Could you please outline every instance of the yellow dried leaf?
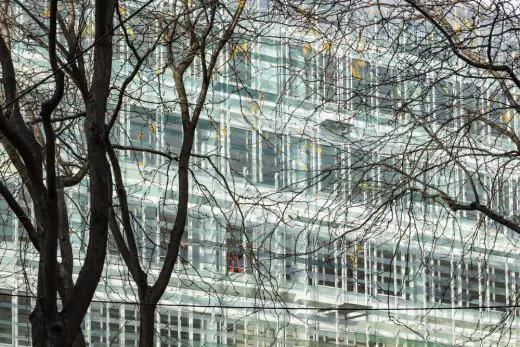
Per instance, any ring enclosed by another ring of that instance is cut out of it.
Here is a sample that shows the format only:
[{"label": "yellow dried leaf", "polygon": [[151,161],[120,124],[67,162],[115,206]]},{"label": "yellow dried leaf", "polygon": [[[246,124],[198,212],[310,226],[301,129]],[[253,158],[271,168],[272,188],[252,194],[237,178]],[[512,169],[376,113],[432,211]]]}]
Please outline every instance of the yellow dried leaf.
[{"label": "yellow dried leaf", "polygon": [[362,79],[362,69],[364,68],[365,64],[366,63],[362,60],[357,59],[353,59],[351,69],[352,67],[352,76],[357,79],[359,80]]},{"label": "yellow dried leaf", "polygon": [[460,23],[456,23],[453,25],[453,29],[455,33],[459,33],[460,32],[462,28]]},{"label": "yellow dried leaf", "polygon": [[330,42],[327,42],[323,43],[323,48],[325,52],[331,52],[332,48],[332,44]]},{"label": "yellow dried leaf", "polygon": [[312,52],[312,48],[311,44],[308,43],[303,45],[303,54],[310,54]]},{"label": "yellow dried leaf", "polygon": [[238,43],[233,46],[232,53],[232,58],[235,59],[238,54],[242,54],[246,56],[247,56],[248,50],[248,43],[246,42],[242,42],[244,43]]},{"label": "yellow dried leaf", "polygon": [[462,22],[465,28],[470,30],[474,28],[474,23],[472,19],[465,17],[463,17]]},{"label": "yellow dried leaf", "polygon": [[95,34],[95,28],[94,24],[88,24],[85,28],[85,35],[90,36],[94,36]]},{"label": "yellow dried leaf", "polygon": [[260,108],[256,101],[252,101],[251,106],[251,107],[253,114],[258,114],[260,110]]},{"label": "yellow dried leaf", "polygon": [[504,123],[504,124],[508,124],[510,123],[512,119],[510,111],[505,112],[502,116],[502,119]]},{"label": "yellow dried leaf", "polygon": [[156,134],[157,130],[157,125],[155,121],[153,121],[150,126],[150,130],[151,130],[153,134]]}]

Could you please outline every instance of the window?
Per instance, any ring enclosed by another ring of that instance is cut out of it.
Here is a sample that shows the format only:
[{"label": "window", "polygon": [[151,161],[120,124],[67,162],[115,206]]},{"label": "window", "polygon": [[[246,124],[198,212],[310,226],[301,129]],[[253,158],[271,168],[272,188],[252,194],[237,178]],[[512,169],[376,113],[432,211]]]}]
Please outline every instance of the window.
[{"label": "window", "polygon": [[489,114],[492,121],[497,124],[503,124],[503,116],[508,110],[509,106],[501,90],[498,89],[491,93],[489,102],[490,110]]},{"label": "window", "polygon": [[343,260],[341,264],[340,272],[345,279],[346,287],[348,292],[354,292],[356,287],[357,274],[356,272],[358,269],[358,260],[359,252],[363,253],[362,247],[358,246],[354,244],[347,244],[344,251],[343,249],[341,252]]},{"label": "window", "polygon": [[[519,301],[519,300],[518,296],[513,293],[517,293],[520,286],[520,272],[516,271],[509,271],[508,278],[509,276],[509,290],[511,294],[509,298],[509,304],[512,305],[518,305]],[[516,316],[520,315],[518,308],[515,309],[515,314]]]},{"label": "window", "polygon": [[12,308],[12,301],[11,292],[3,290],[0,293],[0,343],[11,344],[12,342],[12,325],[13,321]]},{"label": "window", "polygon": [[498,183],[497,187],[498,203],[498,208],[500,213],[506,216],[510,214],[511,210],[511,197],[512,195],[510,190],[511,186],[510,182],[507,179],[496,182]]},{"label": "window", "polygon": [[452,280],[451,261],[446,259],[438,259],[434,260],[433,277],[433,300],[437,302],[441,302],[447,304],[452,304]]},{"label": "window", "polygon": [[189,264],[190,260],[189,255],[189,250],[190,248],[188,238],[188,233],[189,232],[185,231],[182,236],[181,241],[179,248],[179,254],[178,252],[179,258],[179,262],[182,264]]},{"label": "window", "polygon": [[399,96],[399,92],[401,85],[397,83],[394,76],[395,74],[393,70],[386,67],[379,67],[377,77],[378,101],[378,108],[379,112],[392,113],[395,108],[397,108],[397,101]]},{"label": "window", "polygon": [[[475,188],[479,188],[479,184],[477,180],[478,177],[475,174],[474,178],[470,178],[464,177],[465,179],[463,183],[464,189],[464,198],[466,203],[471,203],[476,201],[476,197],[474,189],[472,182],[475,186]],[[472,219],[476,219],[478,212],[476,211],[465,211],[465,213],[467,217]]]},{"label": "window", "polygon": [[230,128],[230,159],[229,161],[231,173],[244,177],[251,180],[253,176],[253,136],[252,131],[244,129],[234,128]]},{"label": "window", "polygon": [[375,189],[375,184],[372,173],[372,168],[367,157],[368,155],[362,151],[357,149],[352,149],[350,157],[350,171],[351,201],[356,202],[369,201]]},{"label": "window", "polygon": [[230,54],[231,58],[229,62],[231,80],[238,85],[239,90],[243,86],[249,86],[251,82],[251,68],[250,51],[249,42],[243,41],[235,41],[231,43],[230,50]]},{"label": "window", "polygon": [[[129,18],[128,24],[125,25],[128,39],[131,43],[131,44],[137,51],[140,57],[144,57],[153,43],[149,40],[144,39],[148,37],[149,31],[155,29],[144,17],[138,16]],[[136,63],[136,59],[132,57],[131,61]],[[152,58],[153,54],[149,56],[149,60]]]},{"label": "window", "polygon": [[393,199],[395,195],[394,193],[399,186],[401,177],[397,170],[401,169],[399,166],[400,161],[396,158],[389,157],[380,159],[382,164],[378,181],[382,188],[379,194],[383,202],[389,199]]},{"label": "window", "polygon": [[126,61],[127,59],[127,51],[128,47],[124,38],[123,35],[116,35],[115,34],[113,48],[114,46],[114,52],[113,54],[114,60],[119,60]]},{"label": "window", "polygon": [[396,270],[395,274],[396,282],[395,295],[401,296],[408,300],[412,299],[412,292],[410,288],[410,279],[412,275],[413,260],[413,256],[408,253],[398,253],[395,260],[395,266]]},{"label": "window", "polygon": [[290,46],[288,50],[288,57],[286,85],[285,88],[289,96],[300,97],[304,95],[306,90],[304,81],[302,77],[304,73],[305,69],[305,60],[302,54],[302,49],[297,48],[299,47]]},{"label": "window", "polygon": [[262,174],[261,181],[265,184],[273,186],[281,181],[283,166],[283,160],[284,156],[283,149],[283,136],[268,132],[263,132],[261,141],[262,165]]},{"label": "window", "polygon": [[338,76],[338,63],[337,59],[333,54],[333,52],[331,52],[330,43],[326,43],[326,52],[321,55],[320,73],[321,93],[322,97],[325,102],[338,100],[337,96],[337,92],[336,88]]},{"label": "window", "polygon": [[125,338],[125,346],[136,346],[138,338],[137,333],[137,327],[136,325],[137,321],[135,309],[131,308],[127,308],[125,311],[125,324],[124,328]]},{"label": "window", "polygon": [[170,346],[169,342],[171,342],[169,335],[170,335],[169,316],[167,313],[161,313],[159,314],[160,320],[160,327],[159,325],[160,332],[160,336],[159,336],[161,343],[161,347],[165,346],[163,347]]},{"label": "window", "polygon": [[196,269],[200,268],[200,263],[205,260],[202,257],[202,250],[200,245],[204,235],[203,228],[203,218],[199,216],[190,216],[191,227],[190,231],[191,237],[191,241],[189,242],[191,246],[192,255],[191,256],[191,262],[192,266]]},{"label": "window", "polygon": [[[498,268],[494,268],[494,274],[492,284],[493,284],[492,289],[491,298],[490,298],[492,302],[491,305],[499,306],[500,305],[504,305],[508,304],[506,297],[506,285],[505,270]],[[507,309],[503,307],[501,308],[494,309],[500,311],[504,311]]]},{"label": "window", "polygon": [[[316,254],[313,258],[308,264],[308,284],[324,285],[322,286],[336,287],[336,282],[340,288],[341,286],[341,263],[339,257],[337,260],[334,255],[328,254]],[[336,274],[336,269],[339,269],[340,274],[339,281],[336,281]]]},{"label": "window", "polygon": [[337,148],[330,146],[322,145],[318,145],[318,154],[321,154],[321,164],[320,171],[322,175],[320,181],[321,179],[321,191],[331,193],[335,191],[335,186],[338,182],[338,178],[340,175],[340,170],[337,164],[339,161],[338,155],[339,155]]},{"label": "window", "polygon": [[369,270],[368,272],[369,266],[368,261],[365,256],[365,248],[363,244],[359,244],[355,246],[355,250],[351,256],[352,261],[354,261],[353,266],[353,271],[355,276],[355,280],[357,287],[357,293],[364,293],[369,290],[367,288],[369,282],[365,280],[365,276],[369,276]]},{"label": "window", "polygon": [[31,346],[31,331],[29,317],[32,311],[32,301],[28,294],[24,292],[19,292],[17,299],[18,328],[18,332],[17,341],[19,346]]},{"label": "window", "polygon": [[518,179],[513,179],[511,183],[512,187],[512,203],[513,201],[512,212],[516,219],[519,215],[520,216],[520,183]]},{"label": "window", "polygon": [[193,331],[194,329],[193,337],[193,341],[201,341],[201,336],[200,332],[201,324],[201,319],[197,318],[193,318]]},{"label": "window", "polygon": [[462,98],[463,110],[467,113],[474,113],[479,111],[482,105],[481,98],[481,92],[480,88],[476,85],[476,81],[467,81],[462,84],[461,97]]},{"label": "window", "polygon": [[479,273],[477,265],[473,263],[465,263],[461,275],[461,302],[462,306],[471,307],[479,307]]},{"label": "window", "polygon": [[431,89],[425,76],[417,76],[408,82],[407,89],[407,98],[409,101],[409,105],[413,112],[415,110],[415,114],[422,117],[428,117],[431,111],[431,104],[432,96]]},{"label": "window", "polygon": [[109,330],[109,334],[111,343],[115,343],[115,344],[119,343],[118,338],[120,334],[120,321],[119,323],[120,316],[119,307],[114,306],[109,308],[108,312],[109,316],[109,324],[108,322]]},{"label": "window", "polygon": [[304,57],[305,63],[304,73],[305,93],[305,98],[311,98],[315,97],[317,91],[318,77],[316,73],[317,67],[317,60],[316,55],[312,53],[312,47],[310,44],[306,44],[303,48]]},{"label": "window", "polygon": [[237,272],[244,272],[244,251],[242,237],[242,228],[234,226],[228,225],[226,229],[227,263],[228,268],[228,272],[234,273]]},{"label": "window", "polygon": [[91,343],[108,343],[106,336],[107,328],[107,316],[106,318],[107,311],[105,305],[100,303],[92,303],[91,306]]},{"label": "window", "polygon": [[187,343],[191,342],[190,341],[190,333],[189,333],[191,325],[190,324],[190,318],[185,316],[189,313],[181,312],[180,323],[181,321],[181,338],[182,342]]},{"label": "window", "polygon": [[159,233],[160,246],[158,251],[159,253],[159,264],[162,265],[165,259],[167,251],[170,238],[171,228],[170,226],[161,225]]},{"label": "window", "polygon": [[293,178],[292,182],[300,186],[308,186],[312,183],[309,180],[311,176],[311,150],[310,141],[306,139],[299,137],[290,137],[291,168],[293,172]]},{"label": "window", "polygon": [[[131,145],[136,147],[148,149],[154,149],[157,142],[159,141],[158,136],[158,126],[156,120],[155,113],[153,110],[134,105],[131,107],[130,122],[130,138],[129,140]],[[145,164],[154,165],[156,164],[156,155],[150,153],[137,151],[132,153],[131,154],[133,159],[137,160],[140,166],[144,166]]]},{"label": "window", "polygon": [[435,95],[435,111],[437,120],[442,126],[446,126],[455,127],[455,114],[454,101],[455,97],[454,94],[453,83],[448,81],[443,80],[438,82],[434,87]]},{"label": "window", "polygon": [[[224,131],[220,127],[220,123],[212,120],[206,119],[199,119],[196,129],[196,140],[194,145],[196,153],[203,155],[208,155],[217,154],[219,149],[221,133]],[[209,164],[203,160],[197,158],[193,158],[195,162],[202,166],[207,165],[209,168]]]},{"label": "window", "polygon": [[[0,199],[0,229],[1,233],[0,236],[0,240],[7,241],[12,241],[14,234],[14,220],[15,216],[4,199]],[[25,230],[20,226],[19,235],[26,235]],[[28,241],[28,237],[23,238]],[[28,210],[24,208],[24,210]]]},{"label": "window", "polygon": [[369,89],[371,76],[370,75],[370,65],[368,62],[358,59],[352,59],[351,67],[352,85],[352,106],[353,110],[364,112],[369,112],[371,103],[370,98],[370,91]]},{"label": "window", "polygon": [[394,252],[387,250],[376,250],[376,254],[378,255],[377,262],[377,293],[387,295],[395,295],[394,286],[394,273],[393,268],[395,261]]},{"label": "window", "polygon": [[168,115],[164,117],[164,147],[170,152],[179,156],[182,145],[183,139],[183,128],[181,118],[179,115],[172,114],[174,115]]},{"label": "window", "polygon": [[173,313],[175,314],[170,315],[170,332],[171,340],[176,341],[179,339],[179,321],[178,323],[179,318],[177,315],[177,313]]},{"label": "window", "polygon": [[[319,252],[309,257],[307,262],[308,280],[308,284],[315,285],[321,285],[331,287],[335,287],[342,288],[342,257],[338,256],[334,247],[334,242],[318,251]],[[321,243],[326,243],[330,241],[324,239]]]},{"label": "window", "polygon": [[406,44],[401,45],[407,49],[405,50],[415,50],[417,47],[418,42],[419,44],[419,35],[417,25],[415,21],[410,21],[408,22],[410,23],[406,24],[405,34],[406,40]]}]

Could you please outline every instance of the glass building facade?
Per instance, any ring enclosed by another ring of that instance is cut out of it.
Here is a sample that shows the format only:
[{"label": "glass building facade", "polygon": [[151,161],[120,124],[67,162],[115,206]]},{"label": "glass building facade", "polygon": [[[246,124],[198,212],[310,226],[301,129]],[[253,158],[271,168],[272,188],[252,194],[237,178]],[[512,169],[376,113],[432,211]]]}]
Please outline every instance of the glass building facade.
[{"label": "glass building facade", "polygon": [[[407,165],[407,160],[394,155],[400,146],[389,142],[379,154],[371,149],[381,135],[410,123],[409,115],[398,113],[405,96],[416,96],[409,107],[439,128],[461,127],[463,110],[488,107],[501,118],[494,84],[488,81],[475,82],[455,75],[433,85],[430,75],[415,74],[414,78],[398,79],[406,68],[380,55],[371,43],[357,42],[366,48],[342,50],[340,44],[314,39],[311,32],[295,38],[277,26],[271,38],[237,34],[222,54],[211,85],[207,105],[196,128],[189,218],[175,271],[156,313],[157,346],[406,346],[471,344],[514,344],[518,337],[517,308],[520,274],[515,236],[491,224],[487,233],[474,235],[471,228],[483,221],[472,211],[458,211],[450,214],[427,199],[412,195],[393,204],[384,216],[374,212],[386,197],[380,188],[397,182],[395,172],[371,164],[389,159],[394,167]],[[119,153],[130,199],[141,260],[152,278],[164,260],[169,231],[174,221],[177,196],[174,165],[163,156],[141,151],[124,150]],[[158,45],[132,87],[142,92],[140,99],[128,100],[111,136],[122,145],[178,154],[182,143],[182,124],[171,77],[156,70],[165,64],[166,47]],[[0,273],[5,280],[0,293],[0,345],[30,346],[29,314],[34,303],[30,282],[35,278],[38,257],[27,243],[28,238],[5,202],[0,200],[2,256]],[[82,326],[90,346],[138,346],[138,307],[131,284],[114,242],[110,238],[106,266],[99,288]],[[88,182],[69,190],[73,246],[80,262],[88,235]],[[513,175],[502,180],[496,204],[507,216],[518,214],[518,179]],[[452,170],[428,178],[457,192],[465,202],[474,199],[462,172]],[[471,135],[490,146],[509,146],[498,142],[490,127],[471,127]],[[199,93],[199,64],[196,59],[185,78],[191,98]],[[123,71],[131,53],[118,40],[114,65]],[[244,201],[239,210],[229,195]],[[418,34],[412,33],[402,40],[416,40]],[[520,124],[516,118],[509,125],[516,130]],[[476,237],[468,247],[467,237]]]}]

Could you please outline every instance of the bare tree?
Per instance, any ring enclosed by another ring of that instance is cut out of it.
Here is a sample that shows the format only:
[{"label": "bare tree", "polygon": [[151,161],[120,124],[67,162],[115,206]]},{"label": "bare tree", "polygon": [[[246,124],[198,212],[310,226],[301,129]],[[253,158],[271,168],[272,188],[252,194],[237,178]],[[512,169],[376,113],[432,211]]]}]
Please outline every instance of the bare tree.
[{"label": "bare tree", "polygon": [[[520,270],[489,265],[498,260],[494,246],[515,250],[518,230],[516,157],[518,152],[517,123],[517,9],[507,2],[335,2],[321,3],[271,1],[268,13],[262,2],[191,1],[134,6],[53,1],[48,8],[31,1],[15,5],[5,2],[0,20],[3,103],[0,125],[6,167],[15,168],[2,176],[0,191],[39,254],[37,300],[32,319],[35,344],[69,345],[76,336],[100,278],[108,288],[114,275],[127,284],[126,298],[139,301],[140,345],[149,346],[155,338],[157,307],[173,276],[182,288],[196,286],[212,302],[226,301],[250,279],[256,288],[247,292],[258,304],[281,308],[263,313],[268,333],[273,318],[288,334],[298,334],[292,320],[302,318],[284,307],[291,305],[312,306],[313,300],[297,291],[321,286],[326,294],[356,299],[368,306],[392,308],[403,302],[425,307],[414,319],[388,311],[389,319],[428,341],[445,341],[438,331],[429,330],[433,307],[484,306],[491,303],[514,304],[519,290],[511,281]],[[186,231],[198,219],[211,219],[222,234],[212,264],[212,283],[208,283],[199,267],[194,238],[187,240]],[[477,322],[448,343],[460,344],[486,338],[505,339],[514,317],[513,308],[504,308],[504,313],[482,328],[484,309],[477,311]],[[27,55],[50,62],[42,68],[22,63]],[[74,284],[75,252],[82,267]],[[78,227],[71,222],[77,215],[90,220]],[[89,43],[94,43],[94,56],[81,52]],[[510,281],[493,280],[503,272]],[[36,85],[51,70],[51,79]],[[492,280],[495,291],[483,289]],[[82,202],[87,193],[91,203]]]},{"label": "bare tree", "polygon": [[[139,336],[141,346],[150,346],[156,337],[154,326],[156,307],[168,285],[177,259],[187,221],[189,196],[190,162],[194,145],[195,132],[201,113],[206,106],[207,96],[214,73],[222,53],[226,51],[244,9],[243,4],[231,8],[224,2],[215,1],[207,3],[203,2],[191,5],[187,2],[173,5],[169,8],[162,10],[162,17],[159,23],[161,43],[166,51],[166,61],[158,67],[159,72],[172,73],[177,98],[175,102],[180,109],[181,124],[177,124],[177,131],[182,130],[182,139],[171,139],[180,143],[180,152],[176,153],[169,151],[162,152],[136,146],[123,147],[115,143],[108,151],[114,175],[114,181],[117,191],[119,210],[111,210],[110,227],[116,244],[138,289],[140,327]],[[127,194],[116,149],[128,150],[139,154],[143,152],[153,156],[158,155],[168,160],[168,166],[177,165],[177,186],[172,187],[178,194],[173,225],[172,229],[166,231],[165,253],[159,273],[152,284],[142,264],[147,259],[140,256],[138,243],[135,236],[138,230],[133,226]],[[194,65],[195,59],[197,64],[197,93],[194,97],[186,86],[186,71]],[[115,118],[123,100],[122,94],[116,106]],[[132,48],[134,54],[139,59],[138,51]],[[118,225],[120,219],[122,228]]]},{"label": "bare tree", "polygon": [[[58,11],[58,1],[51,1],[45,10],[48,24],[32,9],[20,5],[26,19],[45,34],[35,37],[36,33],[23,32],[31,27],[17,27],[14,13],[18,13],[9,2],[4,2],[0,47],[3,93],[3,103],[0,118],[3,147],[16,171],[17,177],[2,181],[1,194],[23,225],[33,246],[39,253],[38,277],[36,291],[36,305],[31,315],[33,341],[36,346],[56,346],[71,345],[76,338],[78,346],[83,344],[80,325],[96,289],[104,264],[108,226],[108,210],[111,195],[110,170],[105,154],[106,148],[106,130],[104,121],[111,76],[112,47],[111,43],[114,2],[99,2],[95,4],[95,44],[91,80],[87,77],[80,44],[82,29],[78,28],[75,17],[77,7],[71,2],[67,4],[66,15]],[[91,208],[89,235],[84,264],[74,284],[73,279],[73,257],[69,235],[68,215],[64,203],[64,187],[78,184],[88,169],[89,175]],[[68,108],[63,102],[72,96],[69,81],[74,83],[74,92],[79,95],[76,101],[82,100],[83,109],[77,117],[84,117],[85,121],[83,125],[88,155],[77,164],[71,163],[60,154],[60,135],[64,134],[60,120],[56,115]],[[24,66],[15,66],[15,50],[21,48],[22,43],[16,39],[20,35],[30,37],[46,51],[53,84],[24,84]],[[9,187],[10,182],[22,182],[30,202],[26,205],[17,199]],[[26,104],[23,96],[41,86],[42,98]],[[32,126],[28,115],[32,113],[39,113]],[[58,309],[58,292],[62,300],[62,308]],[[30,218],[25,207],[29,207],[35,219]],[[58,33],[66,40],[66,47],[58,37]],[[65,80],[65,71],[69,74],[70,79]]]},{"label": "bare tree", "polygon": [[[286,92],[309,101],[312,107],[305,116],[297,107],[287,115],[301,120],[301,145],[296,145],[300,157],[315,158],[318,163],[301,167],[308,172],[300,177],[306,188],[299,190],[300,181],[285,181],[287,191],[311,192],[310,196],[299,195],[293,202],[310,206],[306,216],[292,216],[301,222],[303,235],[318,223],[327,223],[332,232],[311,240],[310,247],[291,252],[312,258],[309,270],[326,273],[323,279],[313,274],[309,281],[328,281],[338,275],[344,253],[350,254],[348,284],[354,293],[369,293],[371,303],[392,307],[403,299],[428,306],[451,307],[453,320],[463,320],[462,307],[475,307],[474,324],[468,325],[461,336],[450,340],[429,327],[430,320],[443,314],[428,310],[411,320],[389,311],[389,319],[405,326],[425,340],[461,344],[485,339],[508,340],[516,309],[505,305],[516,305],[518,288],[512,282],[518,269],[510,265],[496,265],[506,260],[502,252],[515,252],[518,238],[516,157],[517,149],[516,123],[518,84],[518,58],[517,11],[513,3],[472,1],[424,2],[404,1],[373,3],[335,2],[328,7],[294,3],[291,12],[295,27],[308,22],[310,34],[302,36],[296,31],[288,42],[295,46],[293,59],[300,67],[287,76]],[[490,309],[504,314],[488,314],[489,323],[484,324],[484,310],[479,306],[498,306]],[[419,289],[411,292],[410,284]],[[279,220],[288,219],[281,213]]]}]

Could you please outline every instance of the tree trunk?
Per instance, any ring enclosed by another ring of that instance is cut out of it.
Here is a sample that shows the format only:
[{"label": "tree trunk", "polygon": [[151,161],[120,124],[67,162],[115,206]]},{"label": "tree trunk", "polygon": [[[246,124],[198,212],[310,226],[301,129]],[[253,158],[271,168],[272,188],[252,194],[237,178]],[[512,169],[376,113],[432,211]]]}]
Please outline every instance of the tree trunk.
[{"label": "tree trunk", "polygon": [[84,336],[82,332],[82,330],[80,330],[80,331],[77,335],[73,343],[72,347],[85,347],[86,345]]},{"label": "tree trunk", "polygon": [[65,346],[65,339],[66,335],[65,326],[62,319],[59,315],[50,320],[45,316],[50,316],[45,314],[41,304],[37,303],[35,308],[30,316],[30,320],[32,331],[32,347],[54,347]]},{"label": "tree trunk", "polygon": [[[32,347],[62,347],[67,345],[66,340],[66,328],[60,316],[52,322],[50,323],[45,320],[43,312],[40,306],[37,305],[31,314],[30,318],[32,333]],[[70,347],[83,347],[86,345],[81,328]]]},{"label": "tree trunk", "polygon": [[140,330],[139,334],[140,338],[139,347],[146,347],[153,346],[154,342],[155,332],[154,326],[155,318],[155,312],[156,304],[148,303],[147,300],[140,300],[141,305],[139,310],[140,316]]}]

